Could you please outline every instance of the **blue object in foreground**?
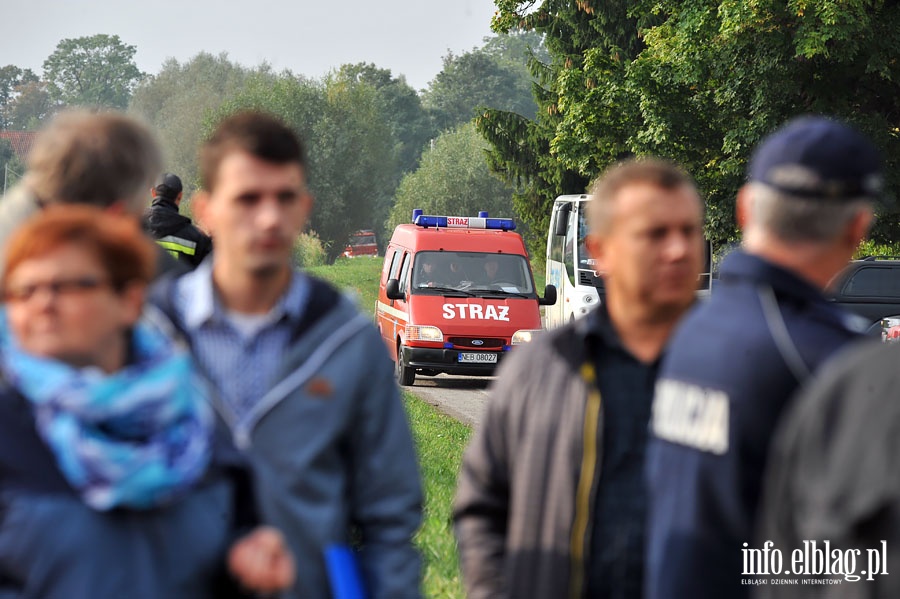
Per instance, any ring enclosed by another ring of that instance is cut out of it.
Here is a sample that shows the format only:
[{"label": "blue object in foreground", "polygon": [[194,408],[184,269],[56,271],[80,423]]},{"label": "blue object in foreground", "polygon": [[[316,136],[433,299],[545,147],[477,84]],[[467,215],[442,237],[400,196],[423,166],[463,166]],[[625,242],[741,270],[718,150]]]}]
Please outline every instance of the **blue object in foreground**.
[{"label": "blue object in foreground", "polygon": [[355,555],[350,547],[346,545],[333,544],[326,547],[325,552],[325,559],[334,599],[365,599],[366,595],[362,578]]}]

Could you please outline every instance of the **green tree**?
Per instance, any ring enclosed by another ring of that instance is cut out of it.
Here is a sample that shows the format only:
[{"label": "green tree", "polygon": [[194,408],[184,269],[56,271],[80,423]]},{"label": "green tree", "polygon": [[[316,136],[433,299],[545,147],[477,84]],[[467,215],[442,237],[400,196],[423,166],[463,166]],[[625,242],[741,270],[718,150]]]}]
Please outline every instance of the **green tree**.
[{"label": "green tree", "polygon": [[895,206],[900,182],[900,65],[896,60],[896,46],[900,41],[900,4],[864,0],[807,2],[800,0],[758,3],[746,0],[720,3],[717,11],[701,10],[700,2],[665,2],[666,22],[646,34],[647,46],[629,70],[636,101],[644,107],[642,132],[632,141],[635,151],[666,153],[685,164],[697,177],[707,195],[709,210],[708,227],[716,238],[734,237],[733,198],[742,180],[751,151],[761,138],[793,116],[808,113],[832,115],[854,124],[875,140],[886,158],[887,192],[874,237],[886,243],[900,238],[900,227]]},{"label": "green tree", "polygon": [[35,130],[40,128],[47,119],[51,117],[54,112],[55,108],[47,90],[47,85],[41,81],[31,81],[15,87],[15,96],[10,102],[6,110],[7,127],[11,130]]},{"label": "green tree", "polygon": [[239,92],[251,76],[275,79],[268,66],[262,65],[253,71],[230,61],[225,53],[216,56],[202,52],[182,64],[174,59],[168,59],[157,74],[145,78],[135,90],[129,106],[129,111],[145,119],[158,134],[166,159],[166,169],[179,175],[186,186],[186,198],[199,184],[197,149],[203,137],[204,119],[225,101]]},{"label": "green tree", "polygon": [[900,5],[868,0],[790,0],[778,2],[750,0],[633,2],[497,0],[498,11],[492,25],[500,32],[519,27],[543,33],[551,60],[540,76],[536,95],[540,109],[534,121],[520,122],[505,114],[485,113],[478,127],[493,144],[492,166],[518,184],[517,205],[535,220],[547,211],[550,195],[578,191],[565,183],[590,180],[613,161],[629,155],[660,155],[682,163],[697,179],[707,201],[707,232],[717,246],[737,237],[732,206],[751,151],[761,138],[788,119],[802,113],[832,114],[855,124],[877,141],[887,158],[888,192],[876,235],[883,240],[897,236],[898,219],[888,206],[895,204],[900,177],[895,164],[900,160],[899,76],[894,47],[900,39]]},{"label": "green tree", "polygon": [[143,76],[134,61],[136,46],[124,44],[117,35],[98,34],[93,36],[60,40],[55,50],[43,63],[43,77],[47,83],[51,99],[58,104],[71,106],[78,105],[92,107],[126,109],[133,90]]},{"label": "green tree", "polygon": [[473,119],[482,106],[522,115],[527,118],[534,118],[536,107],[531,90],[532,78],[526,65],[534,52],[543,52],[540,45],[540,37],[535,35],[513,35],[506,34],[485,39],[485,46],[457,56],[451,53],[443,58],[443,67],[423,95],[424,106],[432,112],[436,127],[440,130],[451,128]]},{"label": "green tree", "polygon": [[39,81],[37,75],[30,69],[22,69],[13,65],[7,65],[0,68],[0,130],[11,128],[8,115],[10,106],[17,96],[17,88],[25,84]]},{"label": "green tree", "polygon": [[396,178],[397,166],[396,141],[389,122],[384,117],[382,99],[375,87],[363,81],[350,82],[328,77],[325,81],[326,102],[323,117],[315,123],[310,152],[313,156],[316,180],[311,186],[320,204],[314,211],[310,225],[326,243],[327,258],[330,263],[340,255],[351,233],[361,228],[378,228],[383,221],[392,196],[398,182]]},{"label": "green tree", "polygon": [[487,211],[494,217],[513,217],[512,189],[489,172],[485,157],[486,143],[476,131],[473,124],[467,123],[440,135],[435,141],[434,148],[424,152],[419,169],[404,177],[396,193],[396,202],[390,216],[389,225],[390,231],[398,224],[410,222],[413,209],[420,208],[431,214],[448,215],[476,215],[478,211]]},{"label": "green tree", "polygon": [[206,129],[210,131],[217,121],[238,110],[251,109],[263,110],[278,116],[298,133],[306,146],[308,158],[307,181],[316,200],[310,224],[325,245],[329,262],[339,256],[350,234],[358,229],[372,227],[374,210],[380,199],[393,192],[394,142],[389,125],[382,116],[377,90],[369,84],[329,78],[323,81],[299,78],[285,72],[275,78],[251,77],[242,91],[226,102],[207,120]]},{"label": "green tree", "polygon": [[334,76],[334,79],[369,84],[377,90],[382,111],[397,142],[397,181],[405,173],[415,169],[422,152],[430,139],[437,133],[423,107],[421,99],[414,89],[408,84],[403,76],[393,77],[389,69],[382,69],[370,63],[359,63],[351,65],[343,65]]},{"label": "green tree", "polygon": [[2,200],[2,195],[18,181],[24,172],[25,168],[14,152],[12,145],[8,139],[0,139],[0,200]]}]

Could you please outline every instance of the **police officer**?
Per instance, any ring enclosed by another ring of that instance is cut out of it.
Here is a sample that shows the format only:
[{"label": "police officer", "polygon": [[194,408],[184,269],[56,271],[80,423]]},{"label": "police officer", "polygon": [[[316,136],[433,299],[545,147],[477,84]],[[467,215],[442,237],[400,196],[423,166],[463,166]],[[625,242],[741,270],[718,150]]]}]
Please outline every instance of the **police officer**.
[{"label": "police officer", "polygon": [[[860,337],[864,326],[827,302],[822,290],[849,259],[867,232],[873,217],[872,202],[880,190],[880,159],[872,143],[850,127],[826,118],[805,117],[794,120],[762,142],[750,162],[748,182],[737,196],[737,219],[743,231],[743,248],[725,258],[715,294],[681,323],[662,364],[654,398],[647,466],[650,498],[646,590],[648,599],[747,597],[745,550],[754,549],[754,532],[761,480],[774,427],[793,392],[835,351]],[[787,563],[794,547],[781,549]]]},{"label": "police officer", "polygon": [[153,199],[145,219],[146,227],[154,239],[175,258],[193,268],[197,266],[212,249],[211,238],[193,225],[191,219],[178,213],[183,193],[182,183],[179,177],[170,173],[163,173],[151,191]]}]

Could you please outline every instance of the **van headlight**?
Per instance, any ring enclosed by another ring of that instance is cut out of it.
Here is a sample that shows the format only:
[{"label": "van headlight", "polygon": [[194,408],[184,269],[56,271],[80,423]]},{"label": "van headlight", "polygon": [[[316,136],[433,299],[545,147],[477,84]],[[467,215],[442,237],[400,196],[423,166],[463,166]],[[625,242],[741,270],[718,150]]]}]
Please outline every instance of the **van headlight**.
[{"label": "van headlight", "polygon": [[511,345],[516,345],[528,343],[532,340],[533,335],[540,330],[520,330],[515,332],[511,339]]},{"label": "van headlight", "polygon": [[406,339],[409,341],[418,341],[441,342],[443,341],[443,336],[442,331],[438,328],[433,326],[415,325],[408,325],[405,330],[406,334]]}]

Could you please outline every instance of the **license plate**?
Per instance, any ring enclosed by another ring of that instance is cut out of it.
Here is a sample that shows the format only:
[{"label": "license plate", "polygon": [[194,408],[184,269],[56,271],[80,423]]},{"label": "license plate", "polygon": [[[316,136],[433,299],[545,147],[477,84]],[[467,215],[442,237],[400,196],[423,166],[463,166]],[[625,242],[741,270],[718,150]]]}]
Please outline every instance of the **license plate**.
[{"label": "license plate", "polygon": [[497,353],[473,352],[460,352],[458,356],[458,361],[461,363],[497,363]]}]

